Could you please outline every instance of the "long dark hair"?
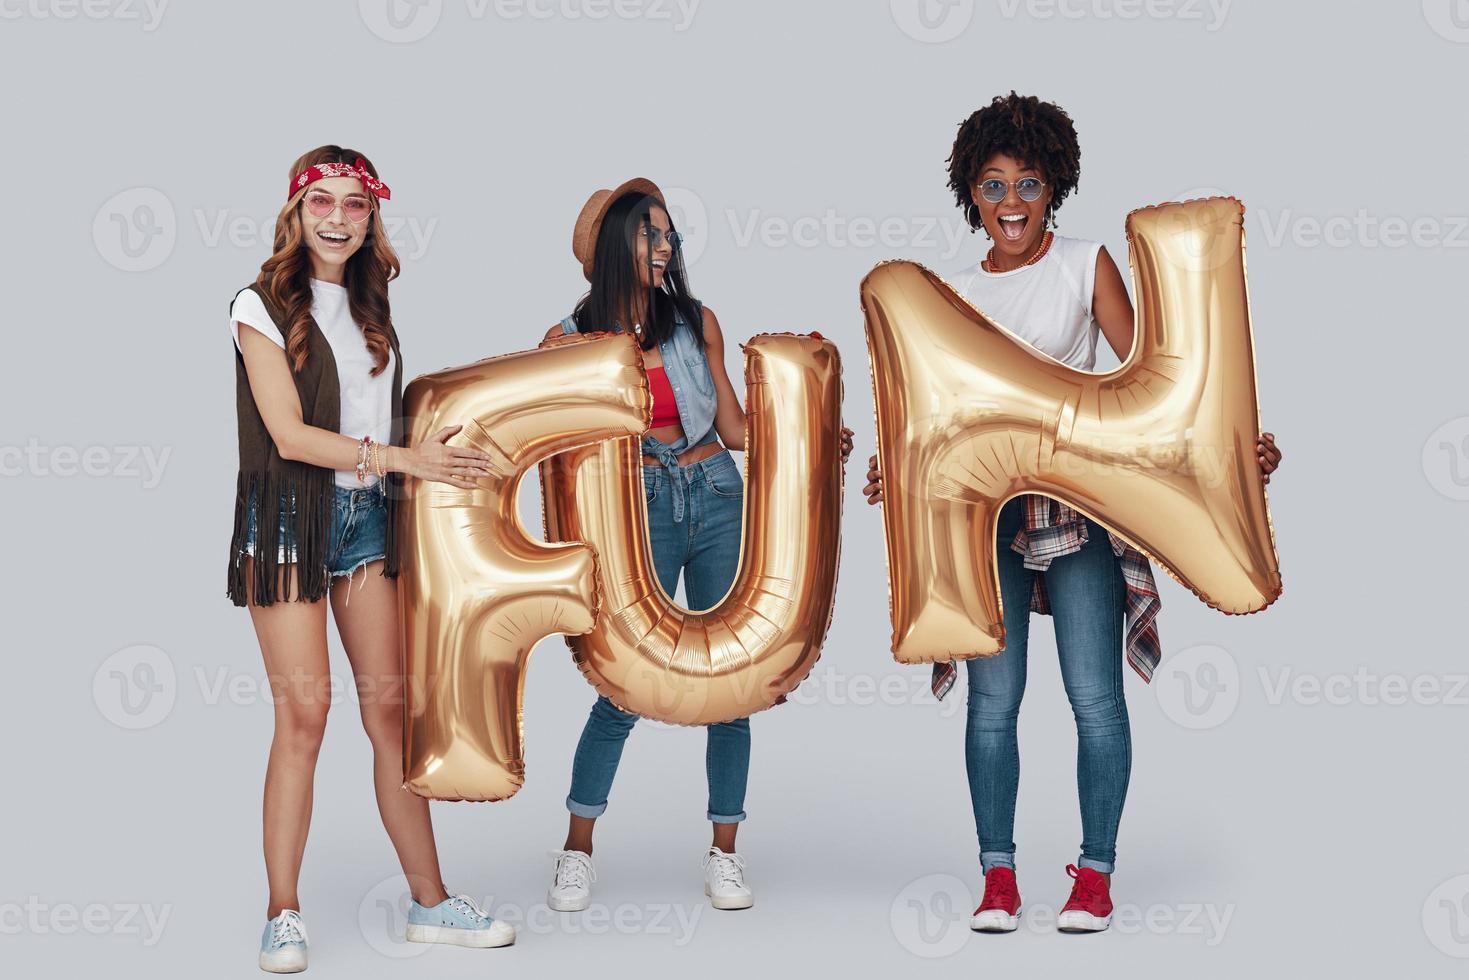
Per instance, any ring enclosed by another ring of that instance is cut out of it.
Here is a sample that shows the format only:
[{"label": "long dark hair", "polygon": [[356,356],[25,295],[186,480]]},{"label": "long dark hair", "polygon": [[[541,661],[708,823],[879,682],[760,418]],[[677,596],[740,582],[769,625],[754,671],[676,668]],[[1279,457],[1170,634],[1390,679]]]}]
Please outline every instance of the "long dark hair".
[{"label": "long dark hair", "polygon": [[[680,315],[691,328],[699,346],[704,344],[700,310],[689,290],[680,247],[674,249],[665,269],[662,288],[644,287],[637,274],[635,241],[640,230],[651,226],[650,213],[653,208],[666,209],[656,198],[637,192],[628,192],[614,201],[605,214],[594,249],[591,286],[573,312],[579,331],[590,332],[613,329],[615,320],[640,306],[646,307],[641,344],[646,351],[672,336],[675,328],[675,314]],[[648,250],[649,278],[651,283],[652,248]]]},{"label": "long dark hair", "polygon": [[[276,217],[273,253],[262,265],[256,283],[283,313],[288,323],[286,350],[293,371],[298,373],[305,367],[312,305],[311,269],[300,218],[301,203],[309,188],[310,184],[294,192]],[[351,317],[359,326],[376,364],[369,374],[378,376],[387,366],[390,343],[391,317],[387,284],[400,273],[399,261],[388,239],[375,198],[372,211],[365,239],[358,251],[347,260],[344,277]],[[324,163],[352,163],[361,158],[368,172],[378,177],[376,169],[361,151],[327,144],[307,152],[291,165],[290,179],[309,167]]]}]

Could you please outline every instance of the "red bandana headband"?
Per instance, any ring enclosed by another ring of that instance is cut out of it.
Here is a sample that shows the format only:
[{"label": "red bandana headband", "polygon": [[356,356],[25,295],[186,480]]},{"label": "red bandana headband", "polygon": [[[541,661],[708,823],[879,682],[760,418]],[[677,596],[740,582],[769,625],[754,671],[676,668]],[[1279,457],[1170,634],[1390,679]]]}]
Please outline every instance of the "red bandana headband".
[{"label": "red bandana headband", "polygon": [[341,176],[358,178],[368,192],[383,200],[390,199],[391,193],[388,186],[369,172],[364,160],[359,157],[353,165],[330,162],[318,164],[307,168],[292,180],[288,193],[288,199],[307,185],[321,179]]}]

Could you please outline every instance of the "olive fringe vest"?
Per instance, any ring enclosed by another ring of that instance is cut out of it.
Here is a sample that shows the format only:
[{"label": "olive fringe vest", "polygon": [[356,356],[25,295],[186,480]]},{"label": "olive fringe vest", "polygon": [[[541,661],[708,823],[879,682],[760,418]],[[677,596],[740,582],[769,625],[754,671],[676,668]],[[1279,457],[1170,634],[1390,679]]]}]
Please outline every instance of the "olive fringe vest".
[{"label": "olive fringe vest", "polygon": [[[237,607],[248,604],[244,548],[253,506],[257,528],[252,578],[254,605],[264,606],[289,598],[290,563],[279,563],[279,546],[284,543],[288,556],[293,550],[299,567],[296,600],[315,601],[326,595],[330,583],[326,563],[330,549],[335,476],[331,469],[281,457],[261,416],[251,390],[242,353],[235,348],[239,465],[226,594]],[[308,355],[302,371],[293,374],[305,424],[337,432],[340,418],[340,391],[335,359],[327,339],[313,319],[308,334]],[[402,474],[394,472],[386,476],[384,487],[388,517],[383,575],[396,578],[399,559],[397,510],[402,496]],[[407,439],[402,414],[402,363],[396,331],[389,327],[389,340],[394,354],[391,443],[402,447]],[[284,341],[290,326],[263,286],[253,283],[243,288],[255,290]],[[288,502],[285,525],[281,527],[282,495]]]}]

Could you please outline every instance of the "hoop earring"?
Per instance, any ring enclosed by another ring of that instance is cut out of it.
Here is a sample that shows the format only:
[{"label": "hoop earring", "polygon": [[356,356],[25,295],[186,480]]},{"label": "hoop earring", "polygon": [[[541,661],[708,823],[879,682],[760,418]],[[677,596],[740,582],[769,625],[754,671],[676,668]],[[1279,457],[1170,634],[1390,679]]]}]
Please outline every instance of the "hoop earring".
[{"label": "hoop earring", "polygon": [[983,225],[977,205],[972,202],[967,207],[965,213],[966,219],[971,227],[971,234],[982,230],[989,241],[990,235],[987,229]]}]

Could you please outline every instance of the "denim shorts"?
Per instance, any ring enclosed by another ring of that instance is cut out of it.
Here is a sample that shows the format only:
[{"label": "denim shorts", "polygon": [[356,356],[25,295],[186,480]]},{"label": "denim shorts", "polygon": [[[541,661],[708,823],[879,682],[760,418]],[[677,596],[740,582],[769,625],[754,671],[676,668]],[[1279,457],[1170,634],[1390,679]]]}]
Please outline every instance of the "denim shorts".
[{"label": "denim shorts", "polygon": [[[334,487],[331,536],[328,543],[327,570],[332,578],[349,575],[367,564],[385,557],[387,514],[385,496],[379,485],[357,488]],[[243,555],[254,557],[257,537],[257,509],[252,496]],[[284,563],[296,561],[295,548],[291,548],[289,556],[283,542],[278,550],[278,561]],[[281,533],[283,537],[290,504],[283,496],[281,504]]]}]

